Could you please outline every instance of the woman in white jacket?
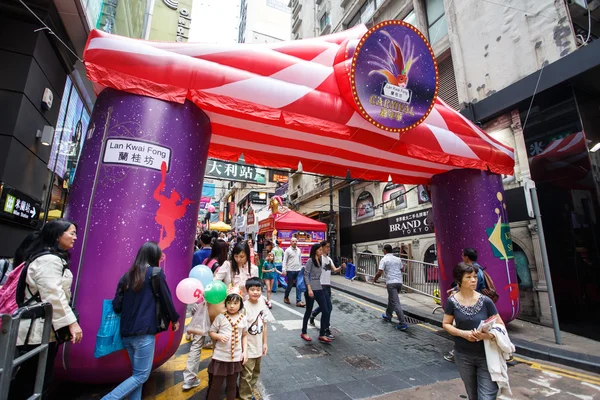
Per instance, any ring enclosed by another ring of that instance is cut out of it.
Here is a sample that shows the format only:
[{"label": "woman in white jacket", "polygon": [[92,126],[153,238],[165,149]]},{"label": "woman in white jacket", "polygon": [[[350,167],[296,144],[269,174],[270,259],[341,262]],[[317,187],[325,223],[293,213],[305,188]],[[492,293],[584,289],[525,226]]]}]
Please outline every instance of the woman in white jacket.
[{"label": "woman in white jacket", "polygon": [[[52,322],[53,329],[51,332],[42,399],[48,398],[48,391],[52,377],[55,358],[59,348],[54,332],[64,328],[68,329],[72,343],[79,343],[82,338],[82,332],[75,315],[70,305],[71,291],[73,276],[68,268],[69,256],[68,251],[72,249],[77,238],[76,225],[67,220],[57,219],[47,223],[27,251],[28,268],[24,269],[21,278],[25,284],[18,287],[17,292],[17,304],[36,305],[38,301],[51,303],[53,309]],[[29,398],[32,394],[37,368],[38,357],[36,356],[23,363],[20,367],[11,385],[9,399]],[[44,320],[40,318],[33,320],[22,320],[19,329],[19,333],[17,341],[17,353],[23,353],[32,350],[41,344]]]}]

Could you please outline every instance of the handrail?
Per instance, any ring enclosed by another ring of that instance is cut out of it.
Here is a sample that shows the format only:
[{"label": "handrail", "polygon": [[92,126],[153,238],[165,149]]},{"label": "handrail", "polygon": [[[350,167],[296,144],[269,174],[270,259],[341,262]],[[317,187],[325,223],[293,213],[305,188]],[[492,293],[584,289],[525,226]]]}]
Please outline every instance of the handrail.
[{"label": "handrail", "polygon": [[[28,399],[37,399],[42,397],[44,378],[48,354],[50,334],[52,325],[52,305],[46,302],[27,307],[19,308],[13,315],[5,314],[1,315],[2,324],[0,332],[0,399],[4,399],[8,398],[14,368],[20,365],[24,362],[38,355],[38,366],[34,386],[33,395]],[[43,332],[41,344],[35,348],[21,355],[15,359],[20,321],[29,319],[32,323],[37,318],[44,318]]]},{"label": "handrail", "polygon": [[[439,289],[439,269],[438,265],[409,259],[402,259],[404,266],[402,273],[403,277],[403,287],[409,292],[415,292],[432,298],[436,300],[440,300]],[[379,264],[384,255],[364,252],[357,252],[356,274],[362,276],[368,281],[374,277],[378,269]],[[382,278],[385,282],[385,273]]]}]

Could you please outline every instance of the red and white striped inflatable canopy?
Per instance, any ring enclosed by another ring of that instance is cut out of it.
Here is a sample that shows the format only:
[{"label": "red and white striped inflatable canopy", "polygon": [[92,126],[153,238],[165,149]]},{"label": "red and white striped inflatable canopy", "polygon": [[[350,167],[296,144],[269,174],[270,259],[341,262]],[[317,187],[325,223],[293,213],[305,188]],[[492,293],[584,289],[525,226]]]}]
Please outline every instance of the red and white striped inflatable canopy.
[{"label": "red and white striped inflatable canopy", "polygon": [[296,169],[300,161],[305,172],[346,177],[349,170],[352,179],[388,181],[390,175],[394,183],[427,184],[432,176],[456,168],[470,168],[488,170],[500,174],[513,174],[514,150],[495,140],[439,99],[423,123],[405,132],[399,133],[380,129],[363,118],[352,98],[350,80],[351,52],[368,29],[362,25],[346,31],[316,38],[278,43],[218,45],[191,43],[161,43],[131,39],[94,30],[90,35],[84,55],[88,76],[100,90],[106,87],[180,103],[189,99],[208,115],[213,126],[209,157],[236,162],[242,152],[247,163],[268,167]]}]

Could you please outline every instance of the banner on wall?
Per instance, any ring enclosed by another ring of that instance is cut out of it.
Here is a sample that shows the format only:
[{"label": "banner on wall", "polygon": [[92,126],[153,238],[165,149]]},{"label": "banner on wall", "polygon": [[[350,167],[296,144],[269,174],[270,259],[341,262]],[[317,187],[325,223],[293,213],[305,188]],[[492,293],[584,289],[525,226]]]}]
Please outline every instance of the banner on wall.
[{"label": "banner on wall", "polygon": [[202,189],[202,196],[210,197],[214,197],[215,195],[215,191],[216,187],[214,183],[204,183]]},{"label": "banner on wall", "polygon": [[373,217],[375,215],[374,204],[374,199],[371,193],[367,191],[363,191],[358,197],[356,201],[356,218],[357,220],[365,218]]},{"label": "banner on wall", "polygon": [[212,198],[207,196],[202,196],[200,202],[200,210],[205,210],[209,203],[210,204],[212,200]]},{"label": "banner on wall", "polygon": [[253,208],[251,206],[248,210],[247,215],[247,225],[254,225],[255,221],[255,213]]},{"label": "banner on wall", "polygon": [[389,181],[383,190],[382,201],[384,204],[384,212],[389,212],[401,209],[405,209],[407,207],[406,192],[405,186],[402,184],[395,184]]},{"label": "banner on wall", "polygon": [[429,226],[426,221],[429,213],[429,209],[408,213],[388,218],[389,234],[389,238],[396,238],[433,233],[433,227]]}]

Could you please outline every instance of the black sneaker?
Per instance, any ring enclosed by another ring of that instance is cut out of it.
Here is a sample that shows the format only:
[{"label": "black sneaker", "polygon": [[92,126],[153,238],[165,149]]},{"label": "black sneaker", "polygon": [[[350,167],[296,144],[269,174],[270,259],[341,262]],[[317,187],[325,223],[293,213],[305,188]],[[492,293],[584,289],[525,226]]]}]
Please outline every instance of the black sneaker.
[{"label": "black sneaker", "polygon": [[335,340],[335,338],[333,334],[329,331],[327,331],[325,335],[328,339],[333,340]]},{"label": "black sneaker", "polygon": [[311,316],[309,320],[309,325],[314,326],[315,326],[315,318]]}]

